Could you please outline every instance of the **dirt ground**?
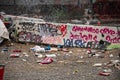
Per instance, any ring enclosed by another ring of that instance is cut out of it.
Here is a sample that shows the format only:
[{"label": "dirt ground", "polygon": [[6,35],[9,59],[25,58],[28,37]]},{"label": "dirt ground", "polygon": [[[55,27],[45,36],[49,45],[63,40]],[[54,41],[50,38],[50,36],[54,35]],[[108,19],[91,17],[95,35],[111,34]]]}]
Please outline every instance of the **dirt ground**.
[{"label": "dirt ground", "polygon": [[[31,44],[13,43],[14,44],[10,46],[8,42],[7,42],[0,46],[0,62],[1,64],[5,64],[4,80],[120,80],[120,70],[119,70],[113,66],[107,68],[111,70],[110,74],[109,76],[105,76],[99,75],[99,72],[106,68],[105,65],[107,63],[111,60],[119,60],[118,54],[120,50],[120,49],[116,49],[108,51],[99,50],[95,50],[95,53],[98,53],[103,55],[105,57],[93,57],[89,58],[87,53],[87,49],[81,48],[69,48],[69,52],[59,51],[52,51],[44,53],[40,53],[43,55],[48,54],[54,54],[57,56],[52,59],[54,60],[52,63],[48,64],[41,64],[36,62],[37,60],[41,60],[42,58],[39,57],[39,58],[35,56],[33,52],[29,49],[35,46],[35,44]],[[11,54],[13,53],[13,50],[17,50],[15,49],[23,51],[21,52],[20,53],[20,57],[18,58],[11,58],[10,55]],[[99,67],[93,66],[95,63],[100,63],[103,65]],[[1,50],[7,46],[8,48],[8,52],[4,52]],[[113,56],[108,56],[111,54],[113,54]],[[41,46],[40,44],[39,46]],[[28,56],[25,56],[26,55]]]}]

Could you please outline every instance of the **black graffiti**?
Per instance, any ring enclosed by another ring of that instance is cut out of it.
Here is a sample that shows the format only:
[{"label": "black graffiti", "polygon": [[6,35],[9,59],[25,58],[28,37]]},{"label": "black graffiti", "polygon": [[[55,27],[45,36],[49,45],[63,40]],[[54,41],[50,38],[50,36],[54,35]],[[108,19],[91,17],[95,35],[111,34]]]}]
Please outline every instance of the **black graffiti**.
[{"label": "black graffiti", "polygon": [[29,32],[21,31],[19,34],[19,40],[21,41],[28,42],[41,43],[42,42],[41,38],[43,37],[36,34],[33,34]]},{"label": "black graffiti", "polygon": [[34,31],[35,29],[35,23],[29,22],[20,22],[19,25],[20,25],[22,30],[27,31],[25,30]]}]

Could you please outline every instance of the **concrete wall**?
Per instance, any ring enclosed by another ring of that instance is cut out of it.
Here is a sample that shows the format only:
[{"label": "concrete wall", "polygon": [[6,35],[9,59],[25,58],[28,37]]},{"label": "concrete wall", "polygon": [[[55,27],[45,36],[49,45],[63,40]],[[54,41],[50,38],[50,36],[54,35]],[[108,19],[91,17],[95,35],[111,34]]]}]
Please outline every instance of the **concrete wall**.
[{"label": "concrete wall", "polygon": [[106,44],[109,43],[120,43],[120,27],[115,27],[101,26],[85,25],[70,24],[54,23],[41,22],[27,21],[18,21],[18,23],[16,23],[17,34],[19,35],[19,41],[26,42],[40,43],[51,44],[57,45],[59,44],[67,46],[71,46],[71,47],[75,46],[80,47],[92,47],[90,46],[94,45],[94,47],[98,47],[99,41],[103,40]]}]

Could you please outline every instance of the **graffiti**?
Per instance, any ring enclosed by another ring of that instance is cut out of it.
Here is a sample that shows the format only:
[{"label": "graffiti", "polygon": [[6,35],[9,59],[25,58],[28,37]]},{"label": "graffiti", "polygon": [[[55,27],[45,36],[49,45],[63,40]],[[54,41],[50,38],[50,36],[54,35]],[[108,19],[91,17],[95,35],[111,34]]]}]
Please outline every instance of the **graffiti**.
[{"label": "graffiti", "polygon": [[61,30],[62,36],[63,38],[67,33],[67,25],[60,25],[59,28],[60,32]]},{"label": "graffiti", "polygon": [[106,36],[106,40],[112,43],[116,43],[120,42],[120,37],[116,37],[112,38],[110,36]]},{"label": "graffiti", "polygon": [[74,45],[74,47],[87,48],[105,48],[107,45],[111,44],[109,42],[100,40],[101,41],[95,41],[97,42],[93,41],[85,42],[81,40],[77,40],[69,39],[63,39],[64,41],[64,46],[69,47],[73,47]]},{"label": "graffiti", "polygon": [[90,27],[85,27],[87,26],[81,27],[77,26],[73,26],[72,31],[77,32],[77,31],[81,32],[85,31],[95,33],[99,33],[99,29],[98,28]]},{"label": "graffiti", "polygon": [[35,34],[33,34],[29,32],[21,31],[19,34],[19,41],[29,42],[40,43],[42,42],[41,38],[43,37]]},{"label": "graffiti", "polygon": [[18,24],[20,25],[22,30],[26,31],[26,30],[30,31],[34,31],[35,29],[34,25],[35,27],[35,23],[29,22],[22,22]]},{"label": "graffiti", "polygon": [[97,39],[97,35],[88,34],[78,33],[80,34],[75,34],[71,32],[70,33],[70,39],[82,39],[82,40],[87,42],[87,41],[91,40],[94,41],[92,40],[96,41]]},{"label": "graffiti", "polygon": [[43,43],[50,44],[63,44],[62,40],[60,36],[55,36],[57,37],[42,37],[42,39]]},{"label": "graffiti", "polygon": [[58,31],[57,27],[51,24],[38,24],[38,30],[39,34],[43,35],[43,34],[47,36],[57,36],[58,35],[57,31]]}]

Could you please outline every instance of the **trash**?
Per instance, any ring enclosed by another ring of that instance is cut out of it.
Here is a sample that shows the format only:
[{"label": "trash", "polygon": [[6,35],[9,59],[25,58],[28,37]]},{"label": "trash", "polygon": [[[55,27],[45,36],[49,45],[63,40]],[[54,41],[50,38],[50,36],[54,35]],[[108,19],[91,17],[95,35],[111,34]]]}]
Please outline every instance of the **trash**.
[{"label": "trash", "polygon": [[46,54],[46,57],[56,57],[56,55],[54,54]]},{"label": "trash", "polygon": [[102,71],[103,72],[99,72],[99,75],[105,76],[109,76],[110,74],[110,73]]},{"label": "trash", "polygon": [[28,60],[25,59],[22,59],[24,62]]},{"label": "trash", "polygon": [[57,47],[60,52],[63,48],[63,45],[58,45]]},{"label": "trash", "polygon": [[74,74],[78,73],[78,70],[74,70],[76,71],[73,71],[73,75]]},{"label": "trash", "polygon": [[36,57],[41,58],[44,56],[42,54],[37,54],[39,55]]},{"label": "trash", "polygon": [[23,52],[23,54],[25,57],[29,57],[29,55],[25,52]]},{"label": "trash", "polygon": [[109,57],[112,58],[113,56],[113,54],[110,54]]},{"label": "trash", "polygon": [[74,52],[70,51],[69,51],[70,54]]},{"label": "trash", "polygon": [[62,48],[62,51],[67,52],[69,52],[68,48],[64,48],[63,50]]},{"label": "trash", "polygon": [[104,69],[103,72],[110,73],[113,71],[110,69]]},{"label": "trash", "polygon": [[50,48],[52,49],[49,51],[55,52],[59,50],[56,48]]},{"label": "trash", "polygon": [[45,46],[45,50],[50,50],[51,49],[50,45],[46,47]]},{"label": "trash", "polygon": [[13,50],[13,52],[23,52],[20,50]]},{"label": "trash", "polygon": [[39,46],[36,46],[30,49],[35,52],[47,52],[44,50],[46,49]]},{"label": "trash", "polygon": [[8,47],[7,47],[3,49],[2,48],[2,52],[7,52],[8,51]]},{"label": "trash", "polygon": [[21,55],[17,53],[12,53],[14,54],[10,54],[10,57],[15,58],[17,58]]},{"label": "trash", "polygon": [[40,61],[41,64],[49,64],[53,62],[53,59],[51,58],[47,58],[49,57],[45,58],[45,59]]},{"label": "trash", "polygon": [[97,63],[92,66],[101,67],[102,65],[102,63]]},{"label": "trash", "polygon": [[83,56],[80,56],[81,59],[83,59]]},{"label": "trash", "polygon": [[4,69],[5,65],[1,64],[0,65],[0,80],[3,80],[4,76]]},{"label": "trash", "polygon": [[109,62],[105,64],[108,66],[113,66],[118,69],[120,70],[120,61],[118,60],[112,60]]}]

